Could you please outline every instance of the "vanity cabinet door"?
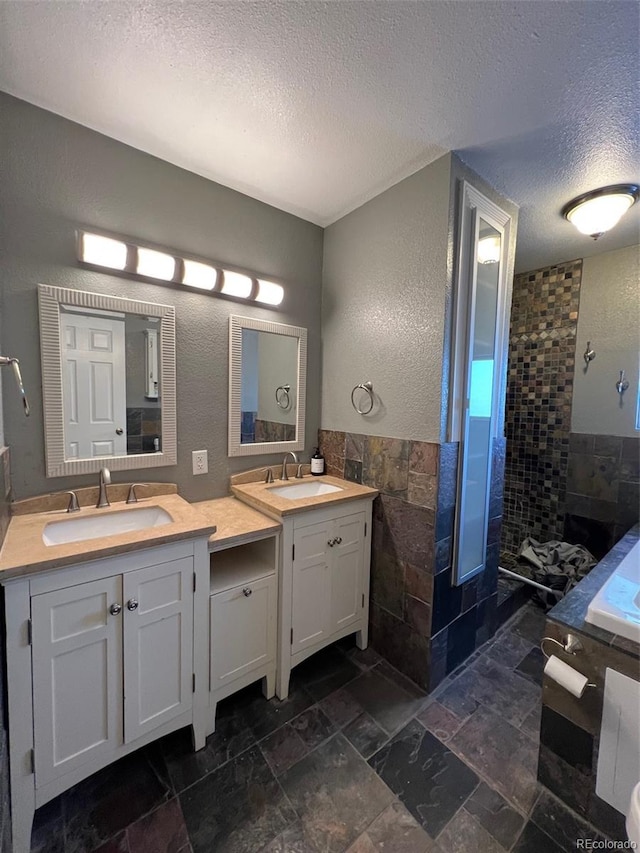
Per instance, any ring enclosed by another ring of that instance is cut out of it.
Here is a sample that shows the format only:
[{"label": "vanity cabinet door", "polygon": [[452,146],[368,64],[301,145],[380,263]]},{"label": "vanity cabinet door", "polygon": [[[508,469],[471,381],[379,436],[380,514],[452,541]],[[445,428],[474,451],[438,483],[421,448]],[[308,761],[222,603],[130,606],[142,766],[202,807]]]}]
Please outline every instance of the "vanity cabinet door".
[{"label": "vanity cabinet door", "polygon": [[35,774],[37,787],[43,785],[107,753],[113,752],[122,742],[122,577],[119,575],[35,596],[31,598]]},{"label": "vanity cabinet door", "polygon": [[333,539],[334,522],[331,520],[295,527],[292,587],[292,621],[291,654],[317,644],[331,633],[331,598],[329,542]]},{"label": "vanity cabinet door", "polygon": [[210,690],[214,692],[255,669],[262,668],[275,658],[276,644],[276,576],[272,575],[210,596]]},{"label": "vanity cabinet door", "polygon": [[192,623],[193,615],[193,558],[185,558],[126,573],[123,578],[124,670],[125,700],[124,704],[125,742],[130,742],[187,711],[192,707],[193,651]]},{"label": "vanity cabinet door", "polygon": [[331,550],[331,633],[336,632],[361,618],[363,605],[363,579],[365,514],[362,512],[336,519],[333,530],[334,545]]}]

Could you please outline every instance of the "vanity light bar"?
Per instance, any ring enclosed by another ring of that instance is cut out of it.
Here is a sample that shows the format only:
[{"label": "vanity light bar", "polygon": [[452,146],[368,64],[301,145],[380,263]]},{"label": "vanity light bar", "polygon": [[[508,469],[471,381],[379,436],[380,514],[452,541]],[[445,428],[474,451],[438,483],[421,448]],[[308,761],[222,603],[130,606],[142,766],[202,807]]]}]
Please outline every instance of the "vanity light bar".
[{"label": "vanity light bar", "polygon": [[160,283],[169,283],[207,291],[214,295],[222,295],[255,302],[272,307],[280,305],[284,297],[284,289],[280,284],[235,271],[225,269],[205,262],[188,259],[114,238],[81,230],[78,234],[77,249],[78,260],[83,263]]}]

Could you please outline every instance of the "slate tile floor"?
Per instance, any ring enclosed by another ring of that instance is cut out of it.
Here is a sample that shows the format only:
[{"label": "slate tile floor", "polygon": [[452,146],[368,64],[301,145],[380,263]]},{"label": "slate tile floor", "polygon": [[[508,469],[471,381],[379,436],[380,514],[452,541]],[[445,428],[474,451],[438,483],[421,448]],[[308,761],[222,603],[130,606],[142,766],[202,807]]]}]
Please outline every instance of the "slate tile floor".
[{"label": "slate tile floor", "polygon": [[431,694],[427,696],[370,649],[360,652],[349,640],[325,650],[294,670],[290,697],[284,702],[263,700],[257,684],[219,704],[217,730],[200,753],[191,753],[189,730],[178,732],[93,775],[37,812],[32,841],[32,853],[464,853],[557,853],[574,850],[577,836],[603,839],[536,782],[542,659],[536,648],[544,625],[544,614],[530,603]]}]

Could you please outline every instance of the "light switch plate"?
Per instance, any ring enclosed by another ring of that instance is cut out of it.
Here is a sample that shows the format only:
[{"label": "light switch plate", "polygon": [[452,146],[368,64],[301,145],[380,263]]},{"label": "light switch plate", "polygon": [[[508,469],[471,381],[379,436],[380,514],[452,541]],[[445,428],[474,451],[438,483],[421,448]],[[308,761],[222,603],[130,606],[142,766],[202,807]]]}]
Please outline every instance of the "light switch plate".
[{"label": "light switch plate", "polygon": [[206,450],[192,451],[192,465],[193,475],[208,474],[208,453]]}]

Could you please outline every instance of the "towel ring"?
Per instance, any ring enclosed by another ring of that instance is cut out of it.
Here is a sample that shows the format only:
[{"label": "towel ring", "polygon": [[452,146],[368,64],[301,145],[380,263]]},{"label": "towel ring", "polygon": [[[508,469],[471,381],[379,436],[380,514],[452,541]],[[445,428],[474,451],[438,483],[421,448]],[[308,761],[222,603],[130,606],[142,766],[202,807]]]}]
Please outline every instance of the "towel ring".
[{"label": "towel ring", "polygon": [[[373,386],[371,381],[366,381],[368,382],[356,385],[351,392],[351,402],[353,407],[358,414],[365,415],[370,413],[374,406],[374,401]],[[364,391],[368,394],[370,404],[367,409],[360,409],[357,405],[354,398],[355,392],[360,389]]]},{"label": "towel ring", "polygon": [[290,387],[292,387],[288,384],[286,385],[280,386],[276,389],[275,396],[277,404],[281,409],[288,409],[290,405]]}]

